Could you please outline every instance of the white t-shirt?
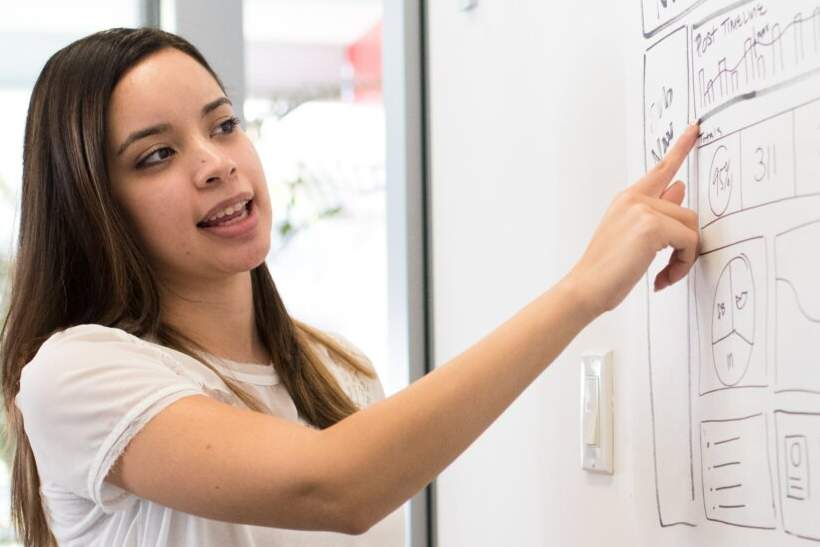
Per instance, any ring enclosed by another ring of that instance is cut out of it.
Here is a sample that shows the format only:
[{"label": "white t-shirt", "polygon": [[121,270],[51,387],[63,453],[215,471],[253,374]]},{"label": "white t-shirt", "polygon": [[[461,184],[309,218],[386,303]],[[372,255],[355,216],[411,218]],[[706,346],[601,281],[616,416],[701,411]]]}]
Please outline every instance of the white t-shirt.
[{"label": "white t-shirt", "polygon": [[[141,339],[118,329],[89,324],[73,327],[52,335],[23,369],[16,404],[23,416],[25,431],[31,443],[41,482],[41,493],[50,526],[61,547],[227,547],[398,547],[404,545],[404,515],[401,507],[361,536],[351,536],[337,533],[279,529],[217,521],[178,511],[138,497],[103,480],[123,449],[146,422],[174,401],[189,395],[207,395],[238,407],[247,408],[215,374],[197,361],[180,352]],[[271,366],[235,362],[214,358],[209,361],[223,373],[236,380],[269,408],[271,414],[307,425],[298,415],[294,403]],[[323,352],[329,368],[353,402],[362,408],[385,396],[379,381],[350,370]],[[343,340],[339,340],[357,354],[362,355]]]}]

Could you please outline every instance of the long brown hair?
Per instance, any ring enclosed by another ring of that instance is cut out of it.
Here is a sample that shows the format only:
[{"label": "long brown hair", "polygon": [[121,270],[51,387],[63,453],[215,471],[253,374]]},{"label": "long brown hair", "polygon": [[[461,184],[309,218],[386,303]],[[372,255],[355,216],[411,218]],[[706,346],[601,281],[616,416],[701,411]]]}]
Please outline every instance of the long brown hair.
[{"label": "long brown hair", "polygon": [[[54,546],[57,542],[48,527],[39,491],[40,482],[32,450],[23,428],[23,418],[14,403],[23,366],[32,359],[42,343],[53,333],[78,324],[94,323],[121,328],[139,337],[150,337],[167,346],[189,354],[216,373],[251,410],[262,411],[259,401],[200,357],[202,348],[161,319],[158,284],[135,234],[129,230],[130,224],[113,198],[105,160],[106,110],[114,87],[126,71],[147,56],[165,48],[175,48],[191,56],[212,74],[224,92],[224,86],[198,50],[183,38],[155,29],[111,29],[80,39],[52,55],[41,72],[32,93],[25,130],[23,179],[19,239],[12,275],[9,312],[0,334],[3,396],[10,435],[15,443],[12,468],[11,517],[21,542],[30,547]],[[303,418],[315,427],[326,428],[358,410],[326,367],[315,348],[323,345],[330,354],[356,371],[374,377],[369,368],[330,337],[289,317],[265,263],[251,271],[256,327],[277,372]]]}]

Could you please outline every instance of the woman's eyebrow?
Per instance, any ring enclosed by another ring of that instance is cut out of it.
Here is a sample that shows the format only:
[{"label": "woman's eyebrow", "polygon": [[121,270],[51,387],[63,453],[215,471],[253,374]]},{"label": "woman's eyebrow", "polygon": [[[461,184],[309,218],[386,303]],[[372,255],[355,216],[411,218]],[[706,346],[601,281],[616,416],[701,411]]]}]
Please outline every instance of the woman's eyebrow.
[{"label": "woman's eyebrow", "polygon": [[[172,127],[167,123],[163,123],[139,130],[131,133],[119,147],[117,151],[118,158],[130,145],[136,141],[150,136],[168,131]],[[227,104],[232,105],[232,103],[228,98],[223,96],[216,99],[206,104],[201,110],[201,117],[204,117],[223,104]]]}]

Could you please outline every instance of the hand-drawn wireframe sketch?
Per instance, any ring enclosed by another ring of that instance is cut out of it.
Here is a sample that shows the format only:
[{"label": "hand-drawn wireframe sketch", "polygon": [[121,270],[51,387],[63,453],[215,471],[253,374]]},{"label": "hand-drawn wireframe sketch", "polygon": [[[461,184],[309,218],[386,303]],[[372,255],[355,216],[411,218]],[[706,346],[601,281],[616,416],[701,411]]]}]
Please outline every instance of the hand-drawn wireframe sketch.
[{"label": "hand-drawn wireframe sketch", "polygon": [[766,286],[762,281],[766,278],[766,254],[763,237],[749,240],[707,252],[700,256],[694,272],[698,331],[700,338],[699,394],[704,395],[718,390],[740,387],[764,387],[768,385],[765,348]]},{"label": "hand-drawn wireframe sketch", "polygon": [[721,10],[708,18],[693,24],[693,73],[696,92],[694,105],[697,116],[704,117],[737,101],[748,99],[820,69],[820,50],[816,45],[820,39],[820,6],[810,1],[770,2],[750,1],[731,5],[728,10]]},{"label": "hand-drawn wireframe sketch", "polygon": [[642,0],[644,168],[653,167],[687,123],[701,118],[702,137],[679,176],[687,181],[687,204],[698,211],[701,230],[701,255],[686,281],[658,294],[651,293],[649,282],[664,264],[664,256],[651,264],[647,280],[647,313],[649,398],[656,500],[661,527],[694,526],[696,534],[711,527],[747,527],[790,534],[793,538],[820,541],[820,337],[820,167],[820,0]]},{"label": "hand-drawn wireframe sketch", "polygon": [[806,249],[820,249],[820,220],[798,226],[778,235],[775,240],[776,320],[776,363],[775,382],[777,391],[806,391],[820,394],[820,374],[807,374],[807,370],[820,367],[820,263],[805,260]]},{"label": "hand-drawn wireframe sketch", "polygon": [[701,422],[701,448],[702,476],[704,497],[703,501],[707,519],[732,525],[753,528],[774,529],[776,516],[772,490],[773,485],[772,468],[769,461],[767,448],[768,440],[767,423],[763,413],[741,418],[724,420],[710,420]]},{"label": "hand-drawn wireframe sketch", "polygon": [[780,497],[782,526],[785,532],[806,539],[820,541],[820,485],[818,477],[820,473],[820,419],[820,413],[806,413],[775,410],[778,469],[778,484]]}]

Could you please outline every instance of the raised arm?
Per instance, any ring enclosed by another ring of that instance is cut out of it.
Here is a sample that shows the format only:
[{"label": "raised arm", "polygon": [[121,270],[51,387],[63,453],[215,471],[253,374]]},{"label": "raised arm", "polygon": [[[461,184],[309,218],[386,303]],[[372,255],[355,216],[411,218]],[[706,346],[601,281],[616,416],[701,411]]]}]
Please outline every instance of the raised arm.
[{"label": "raised arm", "polygon": [[694,263],[698,248],[697,219],[693,212],[681,207],[683,185],[668,185],[697,139],[698,127],[692,125],[655,169],[616,197],[580,261],[566,277],[468,350],[392,397],[375,404],[320,432],[273,417],[237,409],[200,396],[186,397],[163,410],[135,438],[108,480],[141,496],[178,509],[215,519],[288,528],[335,530],[350,533],[362,533],[418,492],[470,445],[563,350],[573,337],[598,315],[618,305],[644,273],[657,252],[671,245],[675,250],[669,264],[654,283],[660,289],[683,278]]}]

